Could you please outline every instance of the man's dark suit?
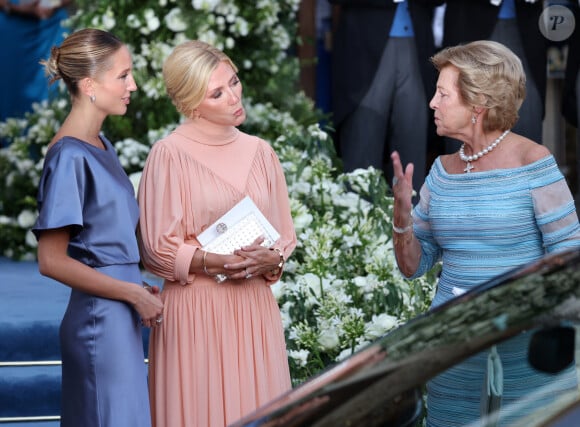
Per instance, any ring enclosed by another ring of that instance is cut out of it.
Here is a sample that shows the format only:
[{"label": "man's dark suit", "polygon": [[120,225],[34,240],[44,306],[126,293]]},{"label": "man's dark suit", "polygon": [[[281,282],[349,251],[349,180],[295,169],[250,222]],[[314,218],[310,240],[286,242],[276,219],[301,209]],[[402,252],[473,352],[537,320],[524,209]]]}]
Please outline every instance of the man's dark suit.
[{"label": "man's dark suit", "polygon": [[[328,0],[332,4],[339,6],[339,22],[333,39],[332,62],[332,103],[333,123],[337,129],[336,140],[340,139],[341,125],[360,105],[376,76],[389,39],[389,34],[395,15],[398,4],[390,0]],[[422,79],[422,83],[427,101],[415,102],[414,108],[428,110],[428,101],[435,91],[436,72],[429,60],[435,51],[432,28],[434,7],[445,3],[437,0],[408,0],[409,12],[413,26],[416,56]],[[408,141],[409,145],[416,143],[416,150],[426,150],[426,142]],[[364,164],[357,165],[356,161],[351,167],[364,167],[369,166]],[[389,122],[389,117],[383,117],[385,124]],[[350,159],[345,159],[346,165]],[[402,56],[408,52],[401,52]],[[336,146],[342,145],[338,141]],[[428,122],[425,127],[431,126]]]},{"label": "man's dark suit", "polygon": [[[341,19],[333,41],[333,123],[337,125],[359,104],[375,74],[389,36],[388,32],[393,22],[397,4],[389,0],[329,0],[329,3],[341,6]],[[417,56],[424,81],[425,92],[429,99],[434,94],[436,73],[429,59],[434,53],[434,43],[431,25],[434,6],[442,5],[445,1],[410,0],[409,7],[414,30],[417,49]]]}]

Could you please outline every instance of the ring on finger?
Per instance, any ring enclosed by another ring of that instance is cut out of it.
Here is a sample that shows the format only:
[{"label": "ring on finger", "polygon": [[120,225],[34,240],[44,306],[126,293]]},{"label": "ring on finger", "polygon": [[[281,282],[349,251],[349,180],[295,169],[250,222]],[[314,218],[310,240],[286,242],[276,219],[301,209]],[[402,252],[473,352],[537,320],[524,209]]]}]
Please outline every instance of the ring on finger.
[{"label": "ring on finger", "polygon": [[247,267],[245,270],[246,274],[245,279],[248,279],[252,277],[252,274],[248,272]]},{"label": "ring on finger", "polygon": [[396,176],[394,176],[392,180],[392,186],[394,187],[398,182],[398,177]]},{"label": "ring on finger", "polygon": [[161,324],[163,320],[162,316],[161,316],[157,318],[156,321],[157,324]]}]

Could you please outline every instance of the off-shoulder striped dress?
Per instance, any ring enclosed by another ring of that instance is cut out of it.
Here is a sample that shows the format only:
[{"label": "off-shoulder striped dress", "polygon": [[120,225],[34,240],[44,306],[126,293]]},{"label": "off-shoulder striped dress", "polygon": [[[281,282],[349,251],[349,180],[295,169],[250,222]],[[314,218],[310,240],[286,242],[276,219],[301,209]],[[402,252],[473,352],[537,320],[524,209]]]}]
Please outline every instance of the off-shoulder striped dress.
[{"label": "off-shoulder striped dress", "polygon": [[[552,155],[522,167],[463,174],[448,174],[437,158],[420,193],[420,200],[413,213],[415,233],[421,244],[422,254],[420,265],[413,278],[422,275],[438,261],[442,261],[442,270],[432,307],[442,304],[462,291],[466,291],[514,268],[538,259],[547,253],[580,246],[580,228],[573,197]],[[483,352],[434,379],[428,386],[428,425],[447,427],[466,424],[480,414],[480,398],[488,352]],[[556,376],[541,374],[531,368],[526,359],[529,332],[498,346],[504,372],[504,395],[502,401],[503,408],[521,396],[551,381],[562,381],[557,387],[564,389],[576,387],[576,375],[572,370]]]}]

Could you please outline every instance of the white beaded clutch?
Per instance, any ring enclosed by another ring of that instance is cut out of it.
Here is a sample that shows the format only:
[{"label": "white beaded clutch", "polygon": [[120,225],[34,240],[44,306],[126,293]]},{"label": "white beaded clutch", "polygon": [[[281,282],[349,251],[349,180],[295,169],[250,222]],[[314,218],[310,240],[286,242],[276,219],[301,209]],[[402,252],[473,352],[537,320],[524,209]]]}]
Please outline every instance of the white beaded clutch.
[{"label": "white beaded clutch", "polygon": [[237,249],[250,244],[258,237],[263,236],[264,238],[263,246],[269,247],[277,241],[280,235],[258,208],[249,196],[247,196],[205,230],[196,237],[202,246],[202,249],[208,252],[223,254],[231,254]]}]

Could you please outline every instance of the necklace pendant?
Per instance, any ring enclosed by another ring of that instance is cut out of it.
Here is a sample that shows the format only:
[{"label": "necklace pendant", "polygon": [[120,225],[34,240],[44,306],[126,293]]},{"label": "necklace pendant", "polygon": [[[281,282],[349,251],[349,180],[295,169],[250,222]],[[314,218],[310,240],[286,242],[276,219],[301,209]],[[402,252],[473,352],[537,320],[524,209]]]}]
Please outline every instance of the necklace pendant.
[{"label": "necklace pendant", "polygon": [[470,173],[474,168],[471,163],[472,162],[477,160],[489,153],[501,142],[510,131],[509,129],[503,132],[493,143],[483,150],[477,153],[470,156],[465,155],[464,151],[465,143],[461,146],[458,153],[461,160],[466,162],[466,166],[464,170],[465,173]]}]

